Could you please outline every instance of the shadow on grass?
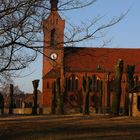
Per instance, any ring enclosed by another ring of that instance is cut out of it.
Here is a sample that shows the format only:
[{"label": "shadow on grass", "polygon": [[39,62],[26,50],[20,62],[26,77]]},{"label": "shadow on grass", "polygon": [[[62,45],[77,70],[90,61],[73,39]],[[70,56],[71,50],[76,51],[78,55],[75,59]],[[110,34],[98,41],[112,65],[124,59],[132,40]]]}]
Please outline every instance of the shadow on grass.
[{"label": "shadow on grass", "polygon": [[75,140],[106,139],[130,139],[134,139],[140,137],[140,119],[132,120],[131,120],[127,118],[123,119],[119,118],[121,119],[116,118],[116,119],[100,116],[83,116],[79,115],[71,116],[72,115],[66,116],[60,116],[54,115],[52,116],[31,116],[27,118],[14,118],[14,120],[6,120],[0,124],[0,131],[2,130],[4,126],[6,127],[6,131],[1,135],[0,139],[5,140],[36,140]]}]

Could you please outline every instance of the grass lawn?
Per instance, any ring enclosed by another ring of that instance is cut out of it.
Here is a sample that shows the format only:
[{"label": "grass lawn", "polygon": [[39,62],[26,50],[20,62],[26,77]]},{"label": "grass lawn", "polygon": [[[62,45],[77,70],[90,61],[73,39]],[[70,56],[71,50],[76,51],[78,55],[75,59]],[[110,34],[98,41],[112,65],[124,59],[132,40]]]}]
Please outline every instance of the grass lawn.
[{"label": "grass lawn", "polygon": [[77,115],[56,115],[34,116],[16,116],[4,117],[0,117],[0,140],[95,140],[93,139],[102,140],[140,140],[140,118],[121,117],[117,117],[111,118],[108,116],[100,115],[96,115],[84,116],[80,114],[75,114]]}]

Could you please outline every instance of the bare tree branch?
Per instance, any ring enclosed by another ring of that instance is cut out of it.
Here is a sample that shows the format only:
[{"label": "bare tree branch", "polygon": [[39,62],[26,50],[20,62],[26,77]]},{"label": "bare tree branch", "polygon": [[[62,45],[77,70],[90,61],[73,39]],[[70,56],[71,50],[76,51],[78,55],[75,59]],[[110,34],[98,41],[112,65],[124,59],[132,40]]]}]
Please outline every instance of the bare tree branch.
[{"label": "bare tree branch", "polygon": [[[42,20],[47,17],[51,10],[50,5],[50,0],[1,0],[0,3],[0,64],[1,62],[0,69],[0,76],[3,75],[13,74],[15,70],[19,70],[23,69],[27,67],[34,61],[35,61],[39,53],[43,55],[43,50],[42,27]],[[96,29],[95,26],[103,17],[97,17],[89,23],[82,22],[82,24],[78,26],[71,25],[66,31],[65,36],[65,42],[57,42],[66,46],[73,46],[77,43],[88,39],[94,39],[102,37],[102,35],[98,35],[99,32],[116,24],[123,19],[126,14],[123,14],[117,18],[113,18],[109,23],[98,26]],[[85,7],[92,4],[97,1],[95,0],[59,0],[58,11],[62,11],[77,9]],[[48,56],[45,56],[50,59],[52,59]]]}]

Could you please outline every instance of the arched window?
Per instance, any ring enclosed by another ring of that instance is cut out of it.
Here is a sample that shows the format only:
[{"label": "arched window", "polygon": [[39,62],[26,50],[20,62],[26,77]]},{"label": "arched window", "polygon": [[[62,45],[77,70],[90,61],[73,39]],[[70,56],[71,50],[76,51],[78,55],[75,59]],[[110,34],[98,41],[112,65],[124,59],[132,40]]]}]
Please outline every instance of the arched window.
[{"label": "arched window", "polygon": [[94,75],[93,74],[92,79],[91,91],[95,92],[99,92],[100,84],[101,78],[96,75]]},{"label": "arched window", "polygon": [[78,77],[73,74],[74,75],[71,75],[68,79],[67,85],[68,89],[68,91],[73,92],[76,90],[78,90]]},{"label": "arched window", "polygon": [[56,34],[56,30],[54,29],[51,30],[51,35],[50,46],[53,47],[56,45],[55,34]]},{"label": "arched window", "polygon": [[78,77],[76,77],[75,80],[75,89],[78,90]]}]

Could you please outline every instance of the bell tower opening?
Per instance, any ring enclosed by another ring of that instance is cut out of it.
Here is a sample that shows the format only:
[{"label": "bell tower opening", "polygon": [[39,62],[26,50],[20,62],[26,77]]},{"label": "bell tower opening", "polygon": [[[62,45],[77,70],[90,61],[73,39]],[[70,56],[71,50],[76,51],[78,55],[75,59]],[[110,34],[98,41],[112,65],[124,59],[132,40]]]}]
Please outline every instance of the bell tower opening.
[{"label": "bell tower opening", "polygon": [[55,35],[56,37],[55,33],[56,35],[56,31],[57,30],[53,29],[52,28],[51,33],[50,46],[53,47],[55,47],[56,43],[56,42]]}]

